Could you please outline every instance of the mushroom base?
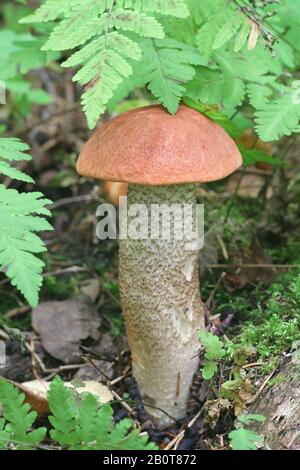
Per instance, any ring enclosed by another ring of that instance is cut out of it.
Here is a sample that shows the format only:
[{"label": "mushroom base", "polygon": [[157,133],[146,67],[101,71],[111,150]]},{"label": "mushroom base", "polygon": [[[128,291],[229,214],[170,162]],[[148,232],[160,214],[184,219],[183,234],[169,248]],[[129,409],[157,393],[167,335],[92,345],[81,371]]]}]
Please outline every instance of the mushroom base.
[{"label": "mushroom base", "polygon": [[[199,364],[197,353],[199,342],[196,333],[198,329],[204,327],[204,311],[200,296],[199,271],[199,249],[185,239],[177,239],[182,227],[180,217],[171,217],[169,239],[153,238],[153,218],[153,205],[162,205],[163,216],[159,218],[159,228],[163,230],[163,224],[168,218],[168,209],[180,208],[184,204],[191,204],[196,207],[195,185],[157,186],[159,187],[129,185],[128,196],[128,223],[133,229],[126,239],[120,240],[120,268],[119,272],[121,300],[133,365],[133,374],[137,382],[148,413],[160,428],[164,428],[185,416],[192,381]],[[194,210],[189,220],[184,221],[196,230],[196,215]],[[138,227],[144,234],[144,239],[137,239]],[[146,213],[150,214],[147,225],[143,221]]]}]

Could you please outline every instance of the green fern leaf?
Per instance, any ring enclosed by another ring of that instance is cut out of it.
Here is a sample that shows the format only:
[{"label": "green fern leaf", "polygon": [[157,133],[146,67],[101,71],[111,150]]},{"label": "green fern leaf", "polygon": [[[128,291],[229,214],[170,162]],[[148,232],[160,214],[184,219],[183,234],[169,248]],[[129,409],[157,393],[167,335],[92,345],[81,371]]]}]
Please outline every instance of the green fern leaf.
[{"label": "green fern leaf", "polygon": [[238,35],[237,44],[234,45],[240,49],[249,34],[249,23],[245,15],[225,0],[216,0],[212,2],[209,0],[203,0],[200,7],[202,15],[202,21],[196,37],[196,44],[201,54],[206,57],[210,57],[215,49],[219,49],[236,35]]},{"label": "green fern leaf", "polygon": [[[95,437],[98,431],[96,428],[96,424],[97,416],[99,408],[99,400],[93,395],[87,392],[84,396],[80,404],[78,412],[78,418],[76,422],[76,442],[79,443],[80,447],[84,446],[93,448]],[[77,448],[73,446],[74,450]],[[102,429],[102,423],[101,426]]]},{"label": "green fern leaf", "polygon": [[262,140],[267,141],[273,141],[279,139],[285,135],[289,136],[294,132],[298,132],[300,116],[300,108],[299,104],[295,104],[293,100],[292,92],[288,91],[285,95],[272,102],[266,104],[264,108],[255,113],[256,119],[256,124],[255,129]]},{"label": "green fern leaf", "polygon": [[146,12],[153,12],[158,13],[162,15],[172,16],[178,18],[187,18],[189,15],[189,10],[185,0],[116,0],[116,5],[125,8]]},{"label": "green fern leaf", "polygon": [[17,169],[10,166],[5,162],[0,161],[0,174],[4,175],[12,179],[14,179],[25,182],[32,183],[34,182],[32,178]]},{"label": "green fern leaf", "polygon": [[34,233],[45,230],[52,230],[52,226],[44,219],[33,214],[50,215],[50,211],[44,207],[52,201],[44,199],[42,193],[19,193],[15,190],[11,189],[6,189],[4,185],[0,185],[0,265],[5,271],[7,275],[11,280],[12,285],[17,287],[32,306],[36,306],[38,302],[38,293],[42,283],[42,271],[44,263],[34,255],[47,251],[44,242]]},{"label": "green fern leaf", "polygon": [[267,84],[263,83],[263,79],[260,83],[249,83],[247,86],[247,94],[250,102],[252,106],[256,109],[260,109],[268,102],[268,98],[272,95],[272,90]]},{"label": "green fern leaf", "polygon": [[225,108],[227,107],[234,108],[242,104],[245,96],[245,84],[241,79],[219,71],[220,70],[212,70],[208,68],[200,67],[197,69],[197,73],[195,77],[187,86],[186,96],[187,96],[195,100],[199,100],[210,105],[218,104],[218,105],[222,104]]},{"label": "green fern leaf", "polygon": [[12,138],[10,139],[4,138],[0,138],[0,175],[2,174],[13,179],[15,179],[26,182],[33,182],[32,178],[20,171],[10,166],[7,162],[10,161],[28,161],[32,158],[26,153],[29,148],[26,144],[23,144],[20,140]]},{"label": "green fern leaf", "polygon": [[107,50],[98,56],[94,56],[89,62],[79,73],[75,75],[74,80],[78,80],[82,84],[89,82],[94,77],[96,84],[82,95],[82,101],[83,107],[88,120],[89,127],[93,128],[95,125],[99,116],[105,111],[107,103],[113,96],[113,92],[122,82],[124,78],[132,74],[132,68],[126,60],[119,54],[112,50]]},{"label": "green fern leaf", "polygon": [[140,12],[122,9],[116,9],[110,14],[111,20],[109,21],[113,22],[113,26],[118,30],[129,31],[134,32],[142,36],[152,38],[159,38],[159,39],[164,37],[164,33],[163,29],[161,25],[155,18]]},{"label": "green fern leaf", "polygon": [[[164,39],[164,31],[161,24],[151,13],[170,16],[177,18],[185,18],[190,14],[185,0],[114,0],[72,0],[68,2],[63,0],[60,4],[55,0],[46,0],[44,4],[32,14],[22,20],[22,22],[38,22],[57,21],[46,43],[42,49],[46,51],[61,51],[80,47],[63,65],[69,67],[82,66],[73,79],[87,88],[82,97],[82,103],[90,127],[94,127],[98,118],[105,110],[115,91],[133,72],[132,60],[141,60],[141,51],[135,35],[152,39]],[[185,89],[182,84],[190,80],[194,74],[193,64],[199,64],[199,55],[196,61],[196,51],[188,50],[187,46],[170,44],[164,46],[157,43],[150,48],[155,61],[151,71],[149,87],[152,92],[171,112],[175,112],[178,106],[179,100]],[[162,68],[159,67],[160,55],[162,59]],[[159,83],[161,76],[164,82]],[[169,51],[169,58],[165,57]],[[135,34],[129,38],[130,33]]]},{"label": "green fern leaf", "polygon": [[[42,283],[42,270],[44,263],[35,255],[46,251],[45,245],[36,234],[36,232],[53,229],[44,218],[36,215],[50,216],[50,212],[45,206],[52,202],[42,197],[42,193],[36,192],[24,194],[12,189],[6,189],[4,185],[0,185],[0,266],[11,280],[13,286],[17,287],[32,306],[36,306],[38,302],[38,293]],[[0,173],[10,177],[24,181],[33,182],[31,178],[18,170],[9,166],[8,161],[27,161],[31,159],[27,152],[29,147],[18,139],[0,138]]]},{"label": "green fern leaf", "polygon": [[52,383],[48,395],[49,404],[52,414],[49,419],[53,427],[50,433],[51,437],[61,445],[66,446],[71,450],[145,450],[156,449],[155,445],[148,442],[148,435],[142,436],[138,430],[131,430],[133,425],[132,421],[128,419],[123,420],[115,426],[113,416],[113,410],[109,404],[101,405],[96,397],[88,393],[84,393],[76,397],[74,391],[64,386],[62,380],[57,376]]},{"label": "green fern leaf", "polygon": [[176,113],[178,108],[180,99],[185,92],[185,83],[189,81],[194,77],[195,73],[194,65],[204,63],[202,58],[195,49],[177,41],[170,39],[165,39],[161,40],[152,40],[140,42],[143,53],[143,58],[137,65],[134,70],[134,78],[140,83],[148,84],[147,86],[154,96],[167,108],[170,113]]},{"label": "green fern leaf", "polygon": [[257,450],[258,445],[263,441],[263,437],[255,432],[242,428],[230,432],[228,436],[230,440],[232,448],[236,451],[247,450]]},{"label": "green fern leaf", "polygon": [[42,50],[55,50],[60,51],[74,48],[85,43],[90,39],[105,32],[105,28],[108,20],[104,15],[100,15],[104,10],[102,2],[99,6],[96,2],[90,9],[82,8],[77,11],[73,11],[55,27],[48,40],[43,47]]},{"label": "green fern leaf", "polygon": [[213,49],[219,49],[227,42],[237,33],[241,26],[245,24],[245,17],[235,10],[228,7],[223,17],[223,21],[221,26],[216,33],[213,43]]},{"label": "green fern leaf", "polygon": [[[86,0],[48,0],[42,5],[33,13],[20,20],[20,23],[27,24],[25,23],[44,22],[48,22],[53,21],[58,19],[62,16],[71,12],[73,7],[83,3],[87,4]],[[91,4],[91,1],[87,2]]]},{"label": "green fern leaf", "polygon": [[1,418],[0,419],[0,450],[5,450],[7,447],[9,443],[10,435],[9,431],[6,430],[5,425],[5,420]]},{"label": "green fern leaf", "polygon": [[52,414],[49,418],[49,420],[53,428],[50,432],[51,438],[63,445],[72,445],[76,444],[76,436],[75,427],[76,419],[78,416],[78,409],[74,393],[70,388],[65,387],[62,380],[57,376],[52,382],[48,394],[49,407]]},{"label": "green fern leaf", "polygon": [[[3,408],[3,414],[4,418],[8,423],[5,427],[5,436],[9,435],[9,441],[13,443],[18,449],[27,449],[37,445],[43,440],[46,434],[46,428],[41,428],[31,431],[31,428],[37,417],[37,413],[30,410],[30,405],[24,402],[25,396],[21,393],[10,383],[3,379],[0,379],[0,402]],[[0,431],[2,426],[2,434],[3,432],[3,420],[0,429]]]}]

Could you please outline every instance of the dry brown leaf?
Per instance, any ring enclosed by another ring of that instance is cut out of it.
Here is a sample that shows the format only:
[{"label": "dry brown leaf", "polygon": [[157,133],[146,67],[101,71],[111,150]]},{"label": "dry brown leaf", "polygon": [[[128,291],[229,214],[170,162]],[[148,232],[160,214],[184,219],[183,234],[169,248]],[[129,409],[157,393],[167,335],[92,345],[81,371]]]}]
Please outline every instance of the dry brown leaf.
[{"label": "dry brown leaf", "polygon": [[78,354],[80,354],[80,342],[90,337],[97,341],[100,336],[98,329],[101,324],[101,319],[97,313],[92,303],[85,298],[75,298],[70,300],[60,301],[53,301],[43,302],[36,308],[32,311],[32,320],[33,328],[40,334],[43,347],[51,356],[68,364],[78,360]]},{"label": "dry brown leaf", "polygon": [[[43,380],[32,380],[21,384],[11,381],[9,381],[25,395],[25,401],[30,405],[32,410],[36,411],[40,417],[49,415],[50,411],[47,396],[48,391],[51,383]],[[107,403],[113,400],[113,396],[107,386],[95,381],[88,381],[80,383],[80,386],[76,386],[71,382],[65,382],[64,385],[72,389],[79,394],[86,392],[88,392],[96,396],[101,404]]]},{"label": "dry brown leaf", "polygon": [[232,406],[229,400],[221,398],[213,400],[211,400],[207,401],[205,405],[205,409],[207,413],[205,420],[209,425],[211,429],[214,429],[218,422],[222,411],[227,410]]},{"label": "dry brown leaf", "polygon": [[257,44],[259,38],[260,30],[259,26],[257,24],[250,20],[250,22],[252,26],[248,40],[248,50],[251,50],[255,48]]}]

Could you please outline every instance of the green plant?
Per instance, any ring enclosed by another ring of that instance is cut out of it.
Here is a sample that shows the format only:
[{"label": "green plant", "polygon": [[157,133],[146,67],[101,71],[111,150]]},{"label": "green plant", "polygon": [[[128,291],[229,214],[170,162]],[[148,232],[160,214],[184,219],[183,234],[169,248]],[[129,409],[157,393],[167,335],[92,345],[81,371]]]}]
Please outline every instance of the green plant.
[{"label": "green plant", "polygon": [[9,444],[13,444],[16,448],[24,450],[36,446],[45,438],[46,432],[46,428],[42,427],[32,431],[31,428],[37,416],[36,412],[30,411],[30,405],[24,402],[24,395],[19,393],[19,391],[10,383],[0,378],[0,402],[3,409],[3,418],[0,419],[0,449],[4,449],[8,447]]},{"label": "green plant", "polygon": [[47,105],[52,101],[52,97],[48,92],[41,88],[37,88],[36,81],[28,73],[46,66],[52,61],[59,58],[59,53],[55,52],[43,52],[41,48],[46,39],[48,32],[47,25],[42,25],[38,29],[38,35],[32,34],[28,25],[20,25],[17,21],[30,11],[27,7],[17,7],[10,2],[1,6],[1,15],[3,19],[3,28],[1,24],[0,39],[2,47],[0,55],[0,80],[4,82],[7,92],[7,108],[10,114],[14,119],[27,116],[32,108],[32,104]]},{"label": "green plant", "polygon": [[[42,48],[44,52],[77,50],[61,65],[68,67],[81,67],[73,79],[86,87],[82,100],[89,124],[93,128],[98,118],[107,108],[112,109],[121,101],[137,89],[150,93],[151,98],[159,100],[171,113],[175,113],[182,98],[218,108],[228,117],[235,116],[242,105],[247,105],[255,114],[255,128],[263,140],[276,140],[299,129],[300,109],[294,98],[298,90],[290,73],[296,68],[300,52],[296,41],[300,15],[292,0],[284,0],[280,2],[240,0],[182,0],[174,2],[170,0],[101,0],[97,2],[93,0],[71,0],[65,1],[47,0],[31,14],[22,19],[20,23],[36,23],[38,31],[44,22],[49,28],[48,38]],[[266,159],[267,155],[247,154],[246,160]]]},{"label": "green plant", "polygon": [[[133,422],[129,419],[124,419],[114,425],[112,408],[109,404],[101,405],[96,397],[90,393],[85,393],[78,395],[72,390],[66,387],[60,378],[56,377],[51,384],[48,394],[48,400],[51,413],[49,420],[51,425],[50,436],[54,443],[53,447],[66,450],[156,450],[156,445],[148,441],[148,436],[140,434],[139,430],[134,428]],[[0,403],[3,408],[4,419],[0,419],[0,449],[35,449],[42,446],[48,430],[44,427],[31,430],[37,416],[35,412],[29,411],[30,406],[24,402],[24,395],[17,390],[13,385],[3,379],[0,379]]]},{"label": "green plant", "polygon": [[266,293],[266,297],[257,308],[252,310],[249,314],[250,318],[245,323],[241,332],[232,341],[227,343],[226,346],[228,357],[232,357],[240,348],[250,346],[254,347],[257,353],[258,359],[265,362],[265,369],[274,368],[282,352],[290,350],[294,341],[299,340],[300,334],[300,317],[299,313],[300,301],[299,273],[288,273],[280,277],[277,282],[272,284]]},{"label": "green plant", "polygon": [[215,335],[210,332],[202,331],[198,331],[198,336],[205,350],[204,361],[204,366],[202,370],[202,375],[205,380],[210,380],[214,376],[217,371],[218,367],[218,362],[223,358],[225,354],[224,343]]},{"label": "green plant", "polygon": [[[154,1],[101,0],[97,2],[93,0],[71,0],[60,2],[49,0],[31,15],[23,19],[22,23],[58,21],[42,49],[60,51],[79,48],[63,65],[67,67],[81,66],[81,70],[73,78],[82,85],[90,84],[89,89],[83,95],[82,101],[90,126],[94,127],[98,118],[105,110],[108,102],[113,97],[113,93],[133,72],[132,61],[141,60],[143,47],[148,47],[145,57],[148,65],[152,67],[151,76],[152,90],[156,96],[164,93],[161,88],[165,83],[161,84],[159,80],[164,77],[164,73],[160,68],[159,58],[156,59],[156,47],[154,41],[164,39],[163,27],[154,14],[159,14],[184,18],[188,16],[188,10],[184,0],[175,2],[168,0],[162,2]],[[183,65],[186,61],[199,64],[201,62],[196,51],[186,58],[188,47],[179,44],[177,56],[182,64],[180,76],[176,73],[174,79],[191,79],[194,71]],[[170,44],[170,57],[176,53],[176,44]],[[176,90],[165,89],[165,93],[170,93],[180,94],[178,84]],[[170,64],[166,73],[174,73]],[[147,74],[149,70],[143,67],[142,73]],[[140,37],[150,39],[140,43]],[[149,61],[147,55],[152,55],[153,60]],[[163,45],[158,42],[157,49]],[[168,52],[164,51],[162,58]],[[177,110],[173,107],[173,113]]]},{"label": "green plant", "polygon": [[[46,199],[40,192],[21,193],[14,189],[8,189],[4,184],[0,184],[0,265],[10,279],[13,285],[17,287],[32,306],[36,306],[38,302],[38,293],[43,280],[41,274],[44,263],[36,255],[46,251],[44,242],[37,236],[36,232],[53,229],[43,216],[50,216],[50,211],[45,207],[52,202]],[[32,178],[10,165],[12,161],[16,162],[27,161],[32,159],[27,152],[29,147],[17,139],[7,138],[0,138],[0,175],[26,182],[33,182]]]},{"label": "green plant", "polygon": [[[255,432],[247,429],[241,426],[237,429],[230,432],[228,436],[231,444],[232,449],[237,451],[240,450],[257,450],[257,446],[261,444],[263,440],[262,436]],[[246,414],[238,417],[237,420],[240,425],[249,425],[253,421],[258,422],[262,422],[266,419],[264,416],[257,414]]]}]

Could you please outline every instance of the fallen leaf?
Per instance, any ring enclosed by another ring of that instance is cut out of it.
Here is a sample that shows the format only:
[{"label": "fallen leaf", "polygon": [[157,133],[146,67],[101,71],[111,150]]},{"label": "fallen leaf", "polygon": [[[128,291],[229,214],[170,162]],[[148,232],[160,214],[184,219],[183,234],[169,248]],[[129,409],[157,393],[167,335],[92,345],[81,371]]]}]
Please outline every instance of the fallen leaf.
[{"label": "fallen leaf", "polygon": [[[50,411],[47,396],[48,391],[51,383],[44,380],[32,380],[21,384],[11,381],[25,396],[25,401],[30,405],[32,410],[36,411],[40,417],[49,415]],[[72,382],[65,382],[64,385],[74,390],[77,394],[90,393],[96,396],[101,404],[107,403],[113,400],[113,395],[107,386],[95,381],[86,381],[77,386]]]},{"label": "fallen leaf", "polygon": [[211,400],[207,401],[205,405],[205,409],[207,413],[205,420],[209,425],[211,429],[214,429],[218,422],[221,414],[224,410],[227,410],[232,406],[229,400],[222,398],[217,398],[219,399]]},{"label": "fallen leaf", "polygon": [[100,335],[98,329],[101,324],[101,320],[92,304],[85,299],[78,298],[69,300],[56,302],[45,302],[40,304],[32,313],[32,323],[34,330],[40,334],[43,347],[53,357],[66,363],[71,363],[76,361],[76,357],[80,352],[80,342],[90,337],[97,341]]},{"label": "fallen leaf", "polygon": [[99,295],[100,291],[100,283],[99,279],[91,278],[93,279],[87,279],[83,281],[80,287],[80,291],[88,298],[90,299],[93,304],[96,300]]}]

